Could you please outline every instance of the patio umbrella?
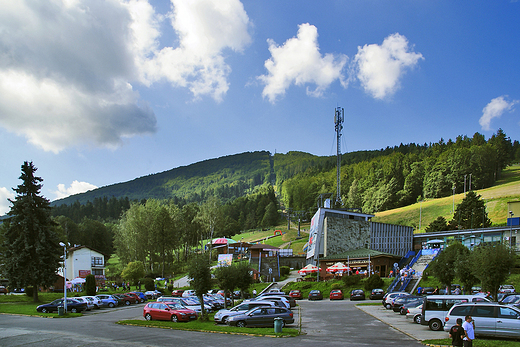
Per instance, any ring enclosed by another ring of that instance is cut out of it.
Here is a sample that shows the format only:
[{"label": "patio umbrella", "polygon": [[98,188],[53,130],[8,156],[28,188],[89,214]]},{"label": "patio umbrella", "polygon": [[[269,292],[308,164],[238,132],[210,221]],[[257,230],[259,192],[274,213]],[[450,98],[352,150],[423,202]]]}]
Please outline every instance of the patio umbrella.
[{"label": "patio umbrella", "polygon": [[317,266],[312,264],[308,264],[308,265],[298,271],[299,274],[303,276],[308,274],[311,273],[315,273],[319,271],[318,267]]},{"label": "patio umbrella", "polygon": [[221,245],[234,243],[238,242],[229,238],[216,238],[218,239],[213,239],[212,243],[213,245],[217,245],[219,244]]},{"label": "patio umbrella", "polygon": [[73,279],[70,282],[73,284],[81,284],[86,282],[86,280],[84,278],[78,277]]},{"label": "patio umbrella", "polygon": [[327,272],[342,272],[350,270],[351,269],[344,264],[340,262],[337,263],[326,269]]}]

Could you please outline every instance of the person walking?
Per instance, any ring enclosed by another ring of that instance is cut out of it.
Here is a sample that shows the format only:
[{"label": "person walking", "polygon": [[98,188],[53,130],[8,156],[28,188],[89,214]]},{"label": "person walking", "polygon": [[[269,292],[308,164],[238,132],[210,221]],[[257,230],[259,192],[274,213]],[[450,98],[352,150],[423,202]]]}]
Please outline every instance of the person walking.
[{"label": "person walking", "polygon": [[456,323],[457,324],[451,327],[449,332],[449,336],[452,340],[452,346],[457,347],[463,347],[463,337],[465,336],[463,327],[462,326],[462,318],[457,318]]},{"label": "person walking", "polygon": [[474,322],[471,317],[471,316],[467,315],[465,318],[465,321],[462,326],[464,330],[465,334],[465,336],[463,339],[463,346],[466,347],[472,347],[473,345],[473,340],[475,339]]}]

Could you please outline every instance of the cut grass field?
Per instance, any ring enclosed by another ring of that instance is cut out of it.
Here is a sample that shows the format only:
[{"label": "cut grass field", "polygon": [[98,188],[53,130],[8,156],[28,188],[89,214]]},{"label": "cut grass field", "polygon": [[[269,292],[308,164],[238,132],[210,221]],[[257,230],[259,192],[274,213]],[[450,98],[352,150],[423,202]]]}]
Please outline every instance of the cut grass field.
[{"label": "cut grass field", "polygon": [[204,322],[198,320],[182,323],[175,323],[167,321],[155,321],[133,320],[125,320],[117,322],[119,324],[144,326],[157,328],[161,328],[177,330],[185,330],[192,331],[211,332],[229,334],[243,334],[259,336],[265,336],[288,337],[297,336],[301,333],[298,329],[292,328],[283,328],[282,333],[275,333],[273,328],[241,328],[215,324],[211,315],[210,317],[210,321]]},{"label": "cut grass field", "polygon": [[[411,226],[418,232],[423,232],[428,225],[439,216],[443,216],[448,221],[453,218],[453,205],[460,204],[464,197],[463,193],[452,196],[435,199],[429,199],[404,207],[375,213],[375,217],[371,220],[377,222],[402,225]],[[485,200],[486,210],[491,221],[494,226],[506,225],[508,211],[507,202],[520,200],[520,166],[516,165],[507,168],[503,173],[502,177],[495,186],[474,191]],[[419,224],[422,225],[419,231]]]}]

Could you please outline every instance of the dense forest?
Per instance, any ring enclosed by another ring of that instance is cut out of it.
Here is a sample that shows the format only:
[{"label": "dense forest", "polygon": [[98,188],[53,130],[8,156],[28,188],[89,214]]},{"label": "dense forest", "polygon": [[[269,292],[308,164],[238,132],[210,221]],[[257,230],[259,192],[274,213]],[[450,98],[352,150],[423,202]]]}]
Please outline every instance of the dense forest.
[{"label": "dense forest", "polygon": [[[411,144],[382,149],[379,156],[372,154],[369,160],[357,161],[343,158],[341,170],[341,197],[344,205],[341,207],[354,208],[361,208],[364,213],[372,213],[408,205],[424,198],[438,198],[472,189],[482,189],[494,184],[505,167],[520,158],[520,144],[516,141],[512,142],[501,129],[488,140],[482,135],[476,132],[472,137],[458,136],[455,141],[450,140],[446,143],[442,138],[438,143],[421,145]],[[336,192],[336,171],[332,170],[316,173],[311,167],[307,170],[284,181],[279,189],[283,205],[297,210],[314,209],[317,196],[322,193]]]}]

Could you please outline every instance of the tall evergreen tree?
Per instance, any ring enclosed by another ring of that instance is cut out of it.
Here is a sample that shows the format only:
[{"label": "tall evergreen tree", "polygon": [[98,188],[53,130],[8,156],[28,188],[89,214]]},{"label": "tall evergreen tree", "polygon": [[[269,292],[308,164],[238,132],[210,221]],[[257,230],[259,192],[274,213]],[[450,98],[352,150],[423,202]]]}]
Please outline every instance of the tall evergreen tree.
[{"label": "tall evergreen tree", "polygon": [[472,229],[492,226],[485,210],[485,203],[483,199],[473,191],[469,191],[461,203],[457,205],[453,219],[449,223],[449,230],[460,229]]},{"label": "tall evergreen tree", "polygon": [[9,281],[9,285],[15,288],[20,288],[33,285],[33,301],[38,302],[38,287],[51,287],[56,281],[56,271],[59,266],[61,251],[53,222],[51,218],[51,209],[49,200],[40,195],[43,179],[34,175],[36,169],[32,162],[24,162],[21,168],[22,173],[20,177],[23,183],[12,189],[18,194],[14,200],[8,200],[12,203],[5,231],[3,248],[4,252],[3,257],[5,275]]}]

